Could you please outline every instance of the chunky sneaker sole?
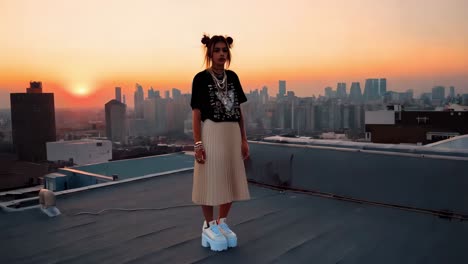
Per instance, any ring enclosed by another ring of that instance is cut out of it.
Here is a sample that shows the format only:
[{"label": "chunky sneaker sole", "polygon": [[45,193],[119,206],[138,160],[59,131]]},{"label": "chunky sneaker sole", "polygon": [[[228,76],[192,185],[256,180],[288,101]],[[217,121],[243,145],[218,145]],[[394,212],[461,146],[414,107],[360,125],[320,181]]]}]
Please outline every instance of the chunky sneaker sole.
[{"label": "chunky sneaker sole", "polygon": [[218,227],[223,235],[226,239],[227,241],[228,247],[236,247],[237,245],[237,236],[229,227],[226,223],[226,218],[221,218],[218,222]]},{"label": "chunky sneaker sole", "polygon": [[222,251],[227,249],[228,247],[227,239],[225,237],[221,232],[218,225],[217,226],[216,220],[214,220],[209,223],[209,226],[205,221],[202,228],[201,243],[202,247],[209,247],[213,251]]},{"label": "chunky sneaker sole", "polygon": [[226,237],[228,243],[228,247],[232,248],[237,246],[237,237],[232,238],[228,238]]},{"label": "chunky sneaker sole", "polygon": [[222,251],[227,249],[228,248],[228,244],[225,242],[216,241],[209,238],[207,235],[203,234],[202,235],[202,240],[201,245],[204,247],[211,247],[209,248],[213,251]]}]

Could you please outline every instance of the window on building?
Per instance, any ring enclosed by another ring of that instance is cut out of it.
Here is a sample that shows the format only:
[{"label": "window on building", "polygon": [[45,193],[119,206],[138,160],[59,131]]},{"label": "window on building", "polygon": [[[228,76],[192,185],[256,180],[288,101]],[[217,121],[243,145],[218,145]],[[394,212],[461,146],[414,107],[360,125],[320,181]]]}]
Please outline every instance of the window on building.
[{"label": "window on building", "polygon": [[419,117],[419,115],[416,119],[419,125],[420,124],[428,124],[429,122],[429,118],[424,116],[425,117]]},{"label": "window on building", "polygon": [[365,139],[371,141],[371,132],[365,132]]}]

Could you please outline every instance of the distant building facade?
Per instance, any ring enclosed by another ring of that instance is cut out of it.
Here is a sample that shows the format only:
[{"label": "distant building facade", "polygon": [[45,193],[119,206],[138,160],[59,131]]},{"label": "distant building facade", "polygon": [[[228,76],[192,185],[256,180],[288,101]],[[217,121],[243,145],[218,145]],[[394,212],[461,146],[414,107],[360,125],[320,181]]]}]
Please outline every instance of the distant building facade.
[{"label": "distant building facade", "polygon": [[144,93],[143,88],[140,84],[136,84],[136,86],[134,95],[134,99],[135,117],[138,118],[143,118],[144,112]]},{"label": "distant building facade", "polygon": [[449,97],[453,99],[454,97],[455,99],[455,88],[454,86],[450,86],[449,91]]},{"label": "distant building facade", "polygon": [[350,90],[349,98],[351,102],[356,103],[360,103],[363,101],[362,98],[362,93],[361,89],[360,84],[359,82],[352,82]]},{"label": "distant building facade", "polygon": [[56,131],[55,116],[54,97],[54,93],[42,93],[42,82],[30,82],[30,88],[27,88],[27,93],[10,93],[12,132],[12,138],[19,160],[35,162],[44,161],[47,159],[46,150],[46,142],[51,142],[56,140]]},{"label": "distant building facade", "polygon": [[436,105],[440,105],[444,102],[445,96],[445,87],[443,86],[437,86],[433,88],[432,89],[432,104],[438,106]]},{"label": "distant building facade", "polygon": [[393,109],[380,111],[367,111],[365,115],[365,123],[366,137],[375,143],[392,143],[396,144],[400,143],[427,144],[459,135],[468,134],[468,111],[403,111],[400,106],[394,106]]},{"label": "distant building facade", "polygon": [[373,101],[382,99],[382,97],[386,94],[387,88],[387,83],[385,78],[381,78],[379,79],[366,79],[365,84],[364,93],[364,97],[365,101]]},{"label": "distant building facade", "polygon": [[105,104],[106,126],[106,134],[107,138],[113,142],[119,142],[125,145],[126,141],[127,130],[126,113],[126,105],[116,100],[112,100]]},{"label": "distant building facade", "polygon": [[346,83],[343,83],[341,82],[337,84],[337,98],[341,99],[345,99],[347,98]]},{"label": "distant building facade", "polygon": [[284,97],[286,94],[286,81],[284,80],[279,80],[279,88],[277,97],[280,98]]},{"label": "distant building facade", "polygon": [[324,91],[324,95],[326,98],[330,98],[334,97],[333,95],[333,91],[332,87],[325,87]]},{"label": "distant building facade", "polygon": [[176,88],[172,88],[172,98],[177,100],[178,99],[180,98],[182,94],[181,92],[182,91]]}]

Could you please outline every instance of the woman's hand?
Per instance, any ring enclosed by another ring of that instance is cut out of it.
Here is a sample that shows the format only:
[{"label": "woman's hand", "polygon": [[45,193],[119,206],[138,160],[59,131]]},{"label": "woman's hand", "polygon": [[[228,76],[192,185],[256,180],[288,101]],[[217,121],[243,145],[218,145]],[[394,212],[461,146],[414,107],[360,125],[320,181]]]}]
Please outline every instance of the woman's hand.
[{"label": "woman's hand", "polygon": [[241,151],[243,160],[245,160],[249,158],[249,146],[247,140],[242,140]]},{"label": "woman's hand", "polygon": [[206,159],[206,155],[205,151],[203,147],[200,148],[195,150],[195,158],[198,163],[203,164],[204,164]]}]

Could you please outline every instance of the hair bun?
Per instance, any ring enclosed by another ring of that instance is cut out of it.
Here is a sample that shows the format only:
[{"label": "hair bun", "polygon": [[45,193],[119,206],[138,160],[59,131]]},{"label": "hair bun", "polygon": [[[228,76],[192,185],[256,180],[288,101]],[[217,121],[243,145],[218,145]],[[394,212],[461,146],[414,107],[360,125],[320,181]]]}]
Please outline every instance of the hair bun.
[{"label": "hair bun", "polygon": [[232,45],[233,41],[233,38],[229,37],[227,37],[226,40],[229,45]]},{"label": "hair bun", "polygon": [[210,40],[210,37],[208,35],[204,35],[202,39],[201,38],[201,43],[207,46]]}]

